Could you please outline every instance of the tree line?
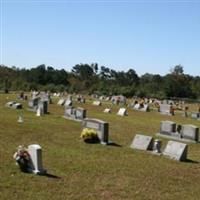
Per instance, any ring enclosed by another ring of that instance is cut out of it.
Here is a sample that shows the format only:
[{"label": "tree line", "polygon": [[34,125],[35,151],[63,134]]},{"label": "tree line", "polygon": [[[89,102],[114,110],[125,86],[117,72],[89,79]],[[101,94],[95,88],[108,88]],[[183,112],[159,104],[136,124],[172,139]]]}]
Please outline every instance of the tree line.
[{"label": "tree line", "polygon": [[184,73],[183,66],[177,65],[171,69],[169,73],[163,76],[156,74],[147,73],[139,77],[134,69],[130,69],[126,71],[117,71],[104,66],[99,66],[96,62],[91,64],[78,64],[74,66],[70,72],[63,69],[55,69],[51,66],[46,66],[43,64],[31,69],[22,69],[15,67],[11,67],[0,65],[0,90],[5,91],[11,91],[9,90],[19,91],[42,90],[54,92],[61,92],[66,91],[70,93],[77,93],[90,94],[95,93],[101,95],[114,95],[121,94],[127,97],[137,96],[140,97],[169,98],[175,97],[178,98],[190,98],[195,99],[200,98],[200,76],[192,76]]}]

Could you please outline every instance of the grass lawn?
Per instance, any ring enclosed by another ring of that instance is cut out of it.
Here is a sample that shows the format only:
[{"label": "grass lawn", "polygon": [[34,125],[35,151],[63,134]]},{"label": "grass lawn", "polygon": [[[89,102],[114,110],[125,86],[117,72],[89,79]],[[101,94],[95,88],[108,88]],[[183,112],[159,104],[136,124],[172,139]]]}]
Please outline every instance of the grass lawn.
[{"label": "grass lawn", "polygon": [[[146,152],[134,150],[129,147],[136,133],[141,133],[154,136],[159,130],[161,120],[171,120],[177,123],[186,124],[192,124],[200,126],[200,121],[183,118],[180,113],[174,116],[164,116],[155,111],[146,113],[135,111],[128,109],[128,116],[122,117],[116,115],[119,106],[113,107],[111,114],[103,113],[104,108],[109,105],[104,104],[99,107],[91,105],[91,102],[74,106],[80,106],[87,109],[87,117],[91,117],[101,119],[109,122],[109,139],[122,146],[121,147],[111,146],[104,146],[100,144],[86,144],[80,140],[81,123],[61,118],[64,112],[64,108],[57,105],[57,99],[54,99],[54,104],[48,106],[50,114],[43,117],[36,117],[35,113],[27,111],[27,102],[23,102],[24,107],[22,111],[6,108],[5,103],[12,100],[20,101],[16,99],[16,95],[8,94],[0,94],[0,199],[5,200],[13,200],[17,199],[24,200],[46,200],[50,199],[57,200],[89,200],[95,199],[118,200],[124,199],[137,200],[170,200],[174,199],[185,200],[200,200],[200,144],[188,143],[188,159],[196,162],[177,162],[161,156],[152,155]],[[16,165],[12,157],[17,147],[22,144],[27,145],[36,143],[42,146],[43,154],[43,164],[50,174],[59,178],[22,173]],[[24,123],[20,125],[17,121],[19,113],[23,113]],[[162,138],[163,148],[168,140]]]}]

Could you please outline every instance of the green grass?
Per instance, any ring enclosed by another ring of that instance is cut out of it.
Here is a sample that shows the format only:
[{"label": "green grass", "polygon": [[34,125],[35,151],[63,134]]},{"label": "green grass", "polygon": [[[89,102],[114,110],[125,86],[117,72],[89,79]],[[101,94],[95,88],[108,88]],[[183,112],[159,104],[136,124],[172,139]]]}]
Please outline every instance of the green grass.
[{"label": "green grass", "polygon": [[[20,111],[13,110],[5,107],[5,103],[10,100],[16,100],[16,95],[6,95],[0,94],[0,199],[5,200],[15,199],[26,200],[44,200],[48,199],[59,200],[81,200],[100,199],[119,200],[123,199],[146,200],[170,200],[174,199],[189,200],[200,200],[200,164],[189,162],[177,162],[161,156],[157,156],[146,152],[134,150],[129,147],[136,133],[141,133],[154,136],[159,131],[160,121],[165,120],[171,120],[177,123],[186,124],[193,124],[199,126],[200,122],[190,119],[185,119],[179,114],[172,117],[161,115],[155,111],[147,113],[139,112],[128,109],[128,116],[124,117],[117,116],[116,113],[119,107],[115,105],[112,110],[112,114],[106,114],[102,112],[108,104],[104,104],[100,107],[92,106],[91,103],[79,105],[86,108],[88,117],[98,118],[109,122],[110,128],[110,139],[122,147],[106,146],[98,144],[86,144],[80,140],[81,124],[73,121],[62,118],[64,112],[64,108],[56,105],[57,99],[49,107],[50,114],[40,118],[36,117],[35,114],[26,110],[27,102],[24,102],[24,109]],[[38,176],[31,174],[27,174],[20,172],[12,157],[18,145],[23,144],[27,146],[36,143],[41,144],[43,151],[43,165],[48,171],[48,173],[59,177],[58,179],[45,176]],[[193,161],[200,162],[200,144],[188,143],[189,147],[188,158]],[[19,112],[23,112],[24,122],[22,125],[17,122]],[[163,147],[168,140],[162,138]]]}]

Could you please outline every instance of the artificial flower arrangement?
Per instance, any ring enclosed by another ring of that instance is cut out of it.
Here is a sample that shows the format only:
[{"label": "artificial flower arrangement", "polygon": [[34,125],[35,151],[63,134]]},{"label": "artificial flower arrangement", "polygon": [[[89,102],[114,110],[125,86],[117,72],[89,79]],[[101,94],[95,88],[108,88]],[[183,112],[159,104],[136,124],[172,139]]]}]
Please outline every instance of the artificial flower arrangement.
[{"label": "artificial flower arrangement", "polygon": [[98,136],[97,131],[93,130],[95,129],[84,128],[81,133],[81,136],[80,137],[85,141],[83,142],[90,143],[98,143],[99,141],[99,140]]},{"label": "artificial flower arrangement", "polygon": [[27,148],[26,148],[22,145],[20,145],[19,147],[18,145],[17,152],[14,153],[13,157],[15,160],[17,165],[19,165],[20,169],[22,170],[20,171],[27,172],[28,172],[30,167],[31,159],[29,154]]}]

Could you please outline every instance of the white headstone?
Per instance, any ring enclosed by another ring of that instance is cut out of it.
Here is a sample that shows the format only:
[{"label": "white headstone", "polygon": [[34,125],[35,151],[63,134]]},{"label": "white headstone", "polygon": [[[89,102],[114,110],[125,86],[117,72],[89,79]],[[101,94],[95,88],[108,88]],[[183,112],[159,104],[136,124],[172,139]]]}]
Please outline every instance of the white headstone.
[{"label": "white headstone", "polygon": [[57,104],[58,105],[62,105],[62,107],[65,103],[65,99],[60,99]]},{"label": "white headstone", "polygon": [[127,115],[127,112],[126,108],[120,108],[117,114],[118,115],[123,116]]},{"label": "white headstone", "polygon": [[152,150],[153,146],[153,138],[151,136],[147,136],[139,134],[136,134],[130,147],[134,149],[145,150]]},{"label": "white headstone", "polygon": [[42,111],[41,107],[38,107],[36,111],[36,116],[41,116],[42,115]]},{"label": "white headstone", "polygon": [[71,106],[72,104],[72,102],[69,98],[67,101],[66,99],[64,106],[65,104],[65,107]]},{"label": "white headstone", "polygon": [[166,148],[164,150],[163,155],[168,156],[172,159],[180,161],[185,161],[187,158],[187,144],[174,141],[169,141],[167,144]]},{"label": "white headstone", "polygon": [[101,104],[101,101],[95,101],[94,100],[93,105],[98,106],[102,105]]},{"label": "white headstone", "polygon": [[111,113],[111,109],[109,108],[105,108],[104,113]]},{"label": "white headstone", "polygon": [[42,150],[40,146],[41,145],[35,144],[31,144],[33,145],[29,145],[28,148],[28,152],[31,158],[32,164],[32,172],[36,174],[42,174],[46,173],[46,170],[43,169],[42,160]]}]

